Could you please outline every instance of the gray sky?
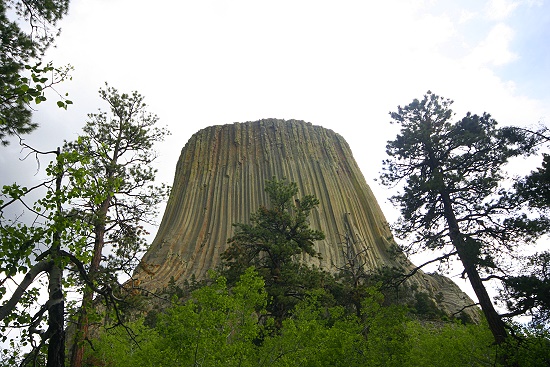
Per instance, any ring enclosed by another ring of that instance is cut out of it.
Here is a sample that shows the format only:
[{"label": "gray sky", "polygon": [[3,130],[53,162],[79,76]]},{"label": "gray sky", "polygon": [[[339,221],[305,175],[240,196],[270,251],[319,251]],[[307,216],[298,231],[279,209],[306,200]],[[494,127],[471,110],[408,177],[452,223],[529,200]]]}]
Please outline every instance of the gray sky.
[{"label": "gray sky", "polygon": [[[46,57],[57,65],[74,65],[73,80],[57,88],[75,103],[67,112],[50,103],[40,105],[35,117],[41,128],[25,138],[28,143],[40,149],[48,150],[76,137],[88,113],[107,108],[99,99],[97,91],[106,82],[123,92],[140,91],[150,108],[173,133],[158,149],[159,179],[171,185],[180,150],[193,133],[207,126],[268,118],[299,119],[334,130],[347,140],[365,177],[390,221],[397,217],[387,200],[391,193],[374,181],[379,175],[387,141],[395,137],[396,129],[390,125],[388,112],[419,98],[428,90],[454,100],[454,110],[460,118],[467,110],[476,113],[489,112],[500,124],[530,126],[549,120],[550,108],[550,3],[543,0],[440,1],[402,0],[374,1],[312,1],[206,0],[200,1],[72,0],[68,16],[61,21],[62,33]],[[9,148],[3,148],[0,157],[0,183],[34,181],[35,162],[19,162],[20,150],[15,143]]]}]

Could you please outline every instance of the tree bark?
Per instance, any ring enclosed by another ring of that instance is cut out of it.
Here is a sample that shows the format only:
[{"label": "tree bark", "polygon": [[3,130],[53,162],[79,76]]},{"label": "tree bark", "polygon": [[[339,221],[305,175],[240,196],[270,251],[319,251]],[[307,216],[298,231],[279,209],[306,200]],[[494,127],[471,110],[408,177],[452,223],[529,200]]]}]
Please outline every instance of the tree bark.
[{"label": "tree bark", "polygon": [[47,367],[65,367],[65,354],[64,301],[62,286],[63,269],[56,265],[53,265],[50,271],[49,290],[49,302],[51,303],[48,309],[48,333],[49,339],[47,357]]},{"label": "tree bark", "polygon": [[[71,349],[71,356],[70,367],[82,367],[84,351],[84,341],[88,340],[89,332],[89,326],[88,309],[92,306],[94,291],[88,287],[85,287],[83,294],[82,302],[76,327],[75,337]],[[102,252],[104,246],[105,226],[105,221],[112,197],[108,196],[102,203],[100,207],[94,235],[95,237],[93,255],[88,274],[91,281],[93,282],[100,265]]]},{"label": "tree bark", "polygon": [[84,293],[82,303],[79,311],[78,322],[77,320],[75,335],[71,349],[71,357],[70,366],[73,367],[77,366],[78,367],[82,365],[84,350],[83,341],[87,338],[88,334],[88,327],[89,323],[87,313],[87,307],[86,305],[90,303],[93,298],[93,292],[85,290]]},{"label": "tree bark", "polygon": [[506,340],[507,336],[505,325],[500,316],[495,309],[476,267],[475,258],[472,257],[460,229],[452,207],[451,201],[448,193],[442,191],[441,195],[444,205],[445,217],[449,227],[449,236],[454,246],[463,265],[471,285],[478,299],[479,303],[486,318],[490,329],[497,344],[501,344]]},{"label": "tree bark", "polygon": [[[81,367],[83,359],[84,349],[83,341],[87,340],[89,333],[89,329],[88,308],[92,306],[94,290],[85,287],[80,313],[71,353],[71,367]],[[100,265],[104,243],[107,216],[114,195],[110,194],[101,203],[97,211],[94,226],[94,247],[92,257],[88,274],[91,281],[93,282]],[[118,115],[120,120],[116,142],[113,147],[113,152],[109,163],[105,168],[105,176],[109,182],[115,176],[115,172],[114,168],[116,165],[120,156],[120,146],[123,139],[123,130],[122,125],[125,120],[123,115]]]},{"label": "tree bark", "polygon": [[[49,297],[48,302],[50,303],[48,309],[48,329],[46,334],[49,339],[47,357],[47,362],[46,367],[65,367],[65,316],[63,286],[63,269],[60,265],[61,233],[59,229],[53,233],[51,255],[53,264],[49,272]],[[63,175],[63,165],[59,160],[57,164],[58,171],[56,175],[56,207],[57,215],[63,217],[63,212],[62,203],[59,195],[61,191],[61,187]],[[57,148],[57,156],[60,156],[61,149]]]},{"label": "tree bark", "polygon": [[476,267],[477,258],[468,247],[464,236],[461,231],[452,203],[451,196],[443,179],[443,175],[439,161],[436,157],[435,150],[430,143],[426,143],[425,148],[427,152],[428,161],[428,165],[432,171],[433,178],[439,188],[438,190],[444,209],[444,216],[448,226],[450,240],[455,248],[459,258],[463,265],[466,273],[487,321],[494,338],[496,344],[501,344],[506,340],[507,336],[505,325],[500,316],[495,309]]},{"label": "tree bark", "polygon": [[51,269],[53,262],[44,260],[38,263],[31,268],[27,273],[14,292],[12,296],[0,309],[0,321],[10,314],[17,305],[22,297],[25,293],[26,289],[31,285],[36,277],[41,273],[47,271]]}]

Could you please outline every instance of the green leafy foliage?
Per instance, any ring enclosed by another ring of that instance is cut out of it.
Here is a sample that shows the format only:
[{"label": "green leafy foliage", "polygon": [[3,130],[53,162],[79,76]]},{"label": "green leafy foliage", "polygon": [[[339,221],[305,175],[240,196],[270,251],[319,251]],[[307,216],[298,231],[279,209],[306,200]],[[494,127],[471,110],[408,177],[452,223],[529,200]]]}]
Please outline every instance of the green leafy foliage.
[{"label": "green leafy foliage", "polygon": [[284,320],[280,332],[265,339],[258,352],[258,365],[279,366],[352,366],[361,365],[361,356],[358,352],[366,350],[366,343],[361,334],[361,325],[357,323],[355,318],[346,316],[342,307],[325,308],[319,298],[319,292],[313,292],[296,306],[292,317]]},{"label": "green leafy foliage", "polygon": [[[8,292],[6,287],[2,287],[0,296],[3,300],[0,312],[2,335],[10,335],[5,332],[10,329],[22,329],[19,339],[21,347],[32,346],[30,353],[21,356],[18,348],[14,348],[14,354],[8,358],[12,361],[22,357],[21,364],[26,365],[41,358],[39,354],[46,350],[49,366],[60,366],[64,360],[64,300],[63,287],[71,283],[70,279],[63,279],[63,271],[73,259],[80,262],[77,257],[67,252],[68,248],[67,243],[76,248],[85,248],[88,226],[77,218],[70,218],[65,211],[68,199],[77,194],[78,189],[63,184],[65,158],[58,150],[54,152],[56,159],[45,169],[50,179],[32,189],[44,187],[45,195],[30,206],[25,204],[28,210],[36,216],[33,224],[21,223],[19,218],[9,219],[4,217],[4,208],[17,201],[24,203],[25,197],[31,190],[17,185],[3,186],[2,194],[6,199],[0,210],[0,247],[5,250],[0,258],[1,284],[17,283],[15,291]],[[14,343],[15,339],[4,336],[3,341]],[[15,279],[24,274],[23,279],[16,283]],[[48,290],[47,297],[44,297],[46,285]]]},{"label": "green leafy foliage", "polygon": [[406,324],[406,331],[409,336],[409,345],[414,346],[408,354],[404,366],[457,366],[492,366],[495,362],[495,357],[498,353],[498,347],[494,346],[492,336],[486,325],[482,325],[450,323],[443,324],[439,323],[426,323],[422,324],[416,321],[412,321]]},{"label": "green leafy foliage", "polygon": [[511,325],[515,338],[510,338],[504,348],[503,352],[509,356],[508,364],[525,367],[546,366],[550,365],[550,331],[547,325],[532,325],[528,326],[520,325]]},{"label": "green leafy foliage", "polygon": [[116,366],[122,364],[130,366],[181,366],[185,365],[232,366],[252,366],[251,362],[255,357],[256,351],[255,340],[259,337],[262,326],[259,322],[259,317],[264,314],[267,299],[262,280],[251,267],[241,277],[231,291],[227,289],[225,278],[211,274],[215,283],[192,292],[192,298],[182,305],[175,305],[159,316],[154,330],[146,328],[140,320],[134,325],[135,339],[120,328],[110,332],[104,332],[97,344],[95,352],[90,351],[87,359],[101,362],[108,366]]},{"label": "green leafy foliage", "polygon": [[170,133],[164,128],[157,127],[158,117],[148,112],[143,96],[137,92],[123,93],[107,85],[99,91],[100,98],[109,105],[109,112],[101,111],[88,115],[88,120],[83,128],[83,134],[74,141],[66,143],[64,149],[72,165],[67,169],[71,187],[78,188],[78,196],[72,197],[72,215],[79,217],[94,227],[95,256],[101,256],[104,243],[110,244],[110,255],[106,255],[107,261],[105,266],[113,271],[123,271],[130,273],[136,265],[136,257],[145,247],[144,236],[147,234],[142,224],[152,223],[157,215],[156,206],[168,197],[169,189],[165,184],[153,185],[157,170],[152,167],[156,156],[153,146],[162,141]]},{"label": "green leafy foliage", "polygon": [[[166,129],[157,127],[158,117],[148,112],[143,96],[135,91],[130,94],[122,93],[106,84],[105,88],[99,90],[99,96],[109,105],[109,112],[101,111],[88,115],[88,120],[83,129],[84,133],[74,141],[65,143],[64,150],[68,152],[72,163],[69,169],[70,186],[79,188],[79,195],[71,198],[71,215],[79,218],[90,226],[91,230],[88,235],[91,240],[88,248],[90,256],[86,263],[86,270],[91,282],[109,286],[117,284],[117,274],[123,273],[130,274],[136,267],[139,256],[146,248],[144,224],[152,224],[157,214],[156,206],[167,197],[169,190],[166,185],[153,185],[157,171],[151,166],[156,157],[153,148],[154,144],[162,141],[168,133]],[[78,314],[76,339],[73,343],[71,365],[80,367],[84,344],[83,342],[87,337],[92,301],[96,292],[87,284],[83,282],[83,295],[80,309],[70,311]],[[116,312],[113,316],[120,320],[120,312]]]},{"label": "green leafy foliage", "polygon": [[323,301],[323,290],[312,291],[294,307],[291,317],[285,318],[277,332],[272,333],[273,323],[266,308],[268,297],[262,277],[252,268],[248,268],[234,287],[229,287],[225,278],[212,274],[213,283],[193,291],[190,298],[158,314],[158,322],[153,326],[145,326],[141,319],[132,324],[132,334],[121,328],[104,330],[98,339],[92,341],[94,349],[87,352],[86,360],[89,365],[116,366],[265,366],[280,367],[303,366],[344,366],[348,367],[379,366],[411,367],[422,366],[501,366],[497,357],[506,352],[517,366],[539,366],[548,364],[548,332],[516,327],[516,334],[522,337],[520,341],[497,347],[487,325],[419,321],[411,318],[402,306],[385,307],[383,294],[371,287],[363,300],[363,318],[346,313],[342,306],[327,307]]},{"label": "green leafy foliage", "polygon": [[[168,189],[164,184],[158,187],[152,184],[156,171],[150,166],[155,157],[152,146],[166,135],[166,130],[154,127],[157,117],[144,111],[143,97],[136,92],[131,95],[118,93],[116,89],[107,87],[99,93],[110,105],[114,117],[109,117],[106,113],[90,114],[91,121],[85,125],[83,135],[73,142],[66,143],[63,152],[59,149],[44,154],[55,154],[56,159],[46,167],[47,180],[31,188],[22,187],[16,184],[3,186],[0,208],[0,270],[2,277],[0,284],[0,296],[3,302],[0,308],[0,320],[3,333],[10,328],[22,328],[21,344],[33,345],[32,352],[26,356],[24,363],[36,358],[44,346],[48,346],[48,362],[53,366],[64,362],[64,333],[65,315],[74,313],[74,302],[65,304],[66,295],[63,291],[69,289],[83,294],[86,322],[96,322],[102,317],[89,308],[94,295],[100,295],[117,321],[122,322],[120,311],[126,295],[116,279],[121,271],[133,271],[138,253],[144,249],[144,225],[156,214],[154,206],[167,197]],[[4,210],[14,203],[21,203],[35,218],[29,222],[18,217],[6,219]],[[31,203],[27,203],[29,193],[42,189],[42,197]],[[9,292],[6,284],[17,283],[15,278],[25,276],[13,292]],[[109,254],[103,253],[107,243]],[[43,153],[33,150],[37,155]]]},{"label": "green leafy foliage", "polygon": [[234,224],[236,231],[235,235],[227,240],[230,246],[222,255],[229,277],[233,278],[250,266],[255,266],[266,282],[267,291],[271,298],[268,308],[276,317],[278,324],[304,294],[305,290],[314,288],[323,275],[298,262],[297,255],[303,255],[318,256],[314,249],[314,242],[325,238],[321,231],[309,228],[308,218],[312,210],[320,203],[313,195],[307,195],[300,199],[293,199],[298,193],[297,183],[289,183],[284,180],[280,181],[274,178],[266,183],[266,189],[269,199],[269,207],[261,206],[258,211],[251,216],[250,224]]}]

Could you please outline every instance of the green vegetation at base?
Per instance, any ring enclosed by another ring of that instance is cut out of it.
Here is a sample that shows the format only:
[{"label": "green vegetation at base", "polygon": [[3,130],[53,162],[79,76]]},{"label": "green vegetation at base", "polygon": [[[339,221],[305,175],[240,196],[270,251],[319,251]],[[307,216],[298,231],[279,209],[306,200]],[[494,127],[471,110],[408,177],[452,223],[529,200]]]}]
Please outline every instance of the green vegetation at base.
[{"label": "green vegetation at base", "polygon": [[293,308],[292,316],[284,319],[280,328],[275,329],[275,319],[267,312],[268,298],[263,278],[252,267],[248,268],[232,288],[228,286],[225,278],[212,273],[211,284],[197,289],[182,303],[174,296],[172,306],[156,316],[156,322],[146,326],[143,317],[130,324],[131,330],[120,328],[103,331],[98,338],[92,341],[94,348],[88,350],[84,365],[93,366],[250,366],[448,366],[498,366],[498,356],[506,352],[518,366],[544,366],[550,362],[550,340],[547,330],[515,327],[518,339],[512,339],[505,345],[495,345],[490,331],[486,324],[464,324],[457,322],[423,321],[401,306],[382,306],[384,296],[373,287],[362,303],[362,318],[340,306],[326,307],[321,300],[324,296],[320,290],[312,291]]}]

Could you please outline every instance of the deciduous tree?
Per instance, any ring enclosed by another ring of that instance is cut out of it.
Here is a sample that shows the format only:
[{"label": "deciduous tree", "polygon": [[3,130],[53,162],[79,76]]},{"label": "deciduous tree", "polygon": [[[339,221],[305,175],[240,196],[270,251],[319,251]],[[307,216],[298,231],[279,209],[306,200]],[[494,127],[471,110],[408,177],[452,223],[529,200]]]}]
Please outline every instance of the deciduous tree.
[{"label": "deciduous tree", "polygon": [[[100,91],[100,95],[111,107],[112,117],[103,112],[91,114],[83,135],[74,142],[66,143],[64,149],[46,153],[56,153],[56,158],[47,168],[47,180],[31,188],[22,187],[16,184],[4,186],[0,200],[0,270],[2,275],[0,293],[3,302],[0,308],[0,319],[3,331],[11,327],[23,328],[22,343],[33,344],[33,349],[24,362],[38,356],[43,344],[59,353],[54,355],[48,352],[47,366],[64,366],[66,308],[65,304],[67,287],[83,292],[83,303],[80,316],[81,325],[88,326],[87,317],[93,295],[100,295],[107,305],[117,308],[121,301],[117,274],[133,269],[137,255],[143,248],[145,231],[143,227],[155,214],[155,206],[167,196],[167,187],[153,185],[156,170],[150,166],[155,157],[152,146],[165,137],[166,130],[155,127],[157,117],[146,112],[142,96],[135,92],[131,95],[118,93],[115,89],[107,87]],[[8,217],[5,209],[18,201],[35,219],[24,221],[19,217]],[[34,203],[28,202],[28,193],[45,188],[44,196]],[[81,338],[73,343],[76,349],[81,348],[80,340],[86,336],[87,328],[76,334]],[[46,280],[50,294],[45,298],[40,296],[43,285],[42,279]],[[18,285],[14,292],[9,292],[6,286],[11,283]],[[15,281],[20,275],[24,275],[22,282]],[[45,325],[49,325],[45,331],[40,328]],[[4,342],[9,338],[4,334]]]},{"label": "deciduous tree", "polygon": [[[9,341],[6,331],[10,328],[18,328],[22,330],[21,340],[23,345],[29,345],[33,348],[22,361],[22,366],[37,360],[43,347],[47,346],[47,367],[65,366],[65,290],[67,283],[63,273],[70,263],[82,270],[82,254],[84,248],[87,229],[86,224],[68,213],[67,203],[70,198],[79,194],[78,188],[71,187],[63,183],[67,168],[78,158],[74,155],[66,154],[58,150],[46,152],[32,151],[37,154],[55,154],[55,159],[47,169],[48,179],[32,188],[21,187],[16,184],[3,187],[0,202],[0,269],[2,277],[0,281],[0,296],[4,302],[0,308],[0,318],[3,342]],[[19,218],[5,218],[4,209],[16,202],[21,202],[34,217],[30,224],[24,222]],[[26,195],[38,188],[46,188],[45,196],[32,204],[26,204]],[[48,290],[46,297],[41,297],[44,284],[45,277]],[[20,356],[14,354],[8,358],[13,365]],[[83,281],[93,285],[89,280],[86,273],[82,271]],[[17,284],[15,290],[8,292],[9,283]],[[22,280],[16,281],[23,274]],[[99,291],[106,295],[107,291]]]},{"label": "deciduous tree", "polygon": [[94,342],[96,351],[88,350],[89,361],[96,361],[97,365],[116,366],[200,366],[249,366],[258,365],[257,346],[255,342],[261,335],[263,327],[258,319],[265,314],[267,295],[263,287],[263,280],[253,269],[249,267],[231,289],[227,288],[226,279],[218,275],[212,274],[213,283],[193,291],[190,297],[182,304],[175,303],[158,316],[158,321],[153,329],[149,329],[139,322],[132,326],[136,333],[136,339],[132,340],[120,328],[103,331],[99,340]]}]

